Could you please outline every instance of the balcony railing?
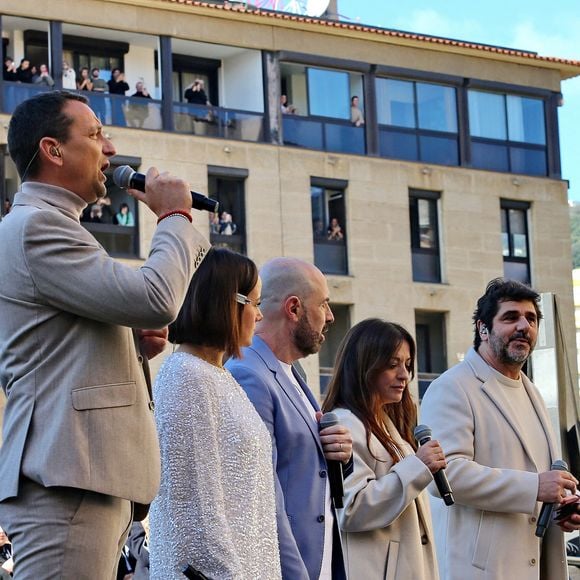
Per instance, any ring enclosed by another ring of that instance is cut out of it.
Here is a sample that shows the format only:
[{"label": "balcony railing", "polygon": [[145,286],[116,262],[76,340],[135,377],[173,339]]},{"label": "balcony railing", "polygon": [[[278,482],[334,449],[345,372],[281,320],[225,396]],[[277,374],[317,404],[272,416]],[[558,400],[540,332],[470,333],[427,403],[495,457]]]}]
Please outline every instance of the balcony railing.
[{"label": "balcony railing", "polygon": [[173,103],[175,132],[245,141],[260,142],[264,140],[263,121],[263,113],[258,113],[217,107],[179,103]]},{"label": "balcony railing", "polygon": [[333,274],[344,275],[348,274],[348,270],[346,244],[345,240],[320,240],[314,239],[314,263],[324,274]]},{"label": "balcony railing", "polygon": [[364,128],[355,126],[349,121],[316,117],[303,117],[296,115],[283,115],[283,140],[285,145],[289,145],[334,152],[358,154],[362,155],[366,153]]}]

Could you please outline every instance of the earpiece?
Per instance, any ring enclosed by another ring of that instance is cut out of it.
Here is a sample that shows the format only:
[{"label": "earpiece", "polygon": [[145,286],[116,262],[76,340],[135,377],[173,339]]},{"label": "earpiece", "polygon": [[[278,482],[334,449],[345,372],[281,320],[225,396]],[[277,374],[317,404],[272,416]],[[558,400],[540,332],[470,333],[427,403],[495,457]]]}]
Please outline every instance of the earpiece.
[{"label": "earpiece", "polygon": [[50,149],[50,154],[54,156],[55,157],[61,157],[61,153],[59,149],[57,147],[53,146],[51,146]]},{"label": "earpiece", "polygon": [[485,324],[482,324],[480,327],[480,334],[483,335],[487,335],[488,333],[488,332],[487,328]]}]

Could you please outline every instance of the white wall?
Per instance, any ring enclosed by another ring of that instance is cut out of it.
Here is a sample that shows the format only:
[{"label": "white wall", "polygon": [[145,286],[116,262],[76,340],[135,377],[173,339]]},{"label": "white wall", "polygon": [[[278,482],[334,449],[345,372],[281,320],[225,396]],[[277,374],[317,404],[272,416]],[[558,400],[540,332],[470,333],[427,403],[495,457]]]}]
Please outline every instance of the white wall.
[{"label": "white wall", "polygon": [[155,68],[155,54],[154,49],[131,45],[129,51],[125,56],[124,60],[125,78],[130,87],[126,94],[128,96],[132,95],[135,91],[135,86],[137,82],[143,80],[153,99],[161,99],[160,88],[155,86],[156,81]]},{"label": "white wall", "polygon": [[258,112],[264,112],[263,84],[261,55],[260,51],[247,50],[223,60],[220,72],[220,106],[227,108]]}]

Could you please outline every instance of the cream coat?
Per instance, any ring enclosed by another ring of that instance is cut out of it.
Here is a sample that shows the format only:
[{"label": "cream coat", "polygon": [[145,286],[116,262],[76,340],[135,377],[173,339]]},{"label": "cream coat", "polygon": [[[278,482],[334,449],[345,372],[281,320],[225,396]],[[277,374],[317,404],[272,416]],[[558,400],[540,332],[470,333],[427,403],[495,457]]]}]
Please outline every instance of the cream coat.
[{"label": "cream coat", "polygon": [[[490,367],[472,348],[463,362],[446,372],[431,384],[422,402],[422,422],[430,426],[445,451],[448,463],[447,474],[457,503],[448,509],[439,498],[432,503],[441,577],[445,580],[562,580],[567,579],[563,535],[559,528],[552,526],[545,535],[540,569],[540,542],[534,533],[541,504],[536,501],[539,481],[538,471],[526,442],[522,437],[521,418],[511,411],[502,388]],[[538,391],[523,374],[524,385],[545,432],[552,461],[557,458],[556,445],[551,429],[547,410]]]},{"label": "cream coat", "polygon": [[342,543],[348,578],[354,580],[436,580],[438,576],[428,500],[422,492],[433,479],[429,469],[412,452],[411,447],[403,442],[393,424],[387,420],[390,435],[404,445],[408,455],[395,464],[386,450],[375,436],[371,436],[370,444],[373,454],[381,460],[374,459],[367,447],[364,425],[354,414],[345,409],[334,409],[340,423],[350,429],[352,434],[354,467],[352,473],[344,481],[344,509],[338,511],[338,518],[342,534]]}]

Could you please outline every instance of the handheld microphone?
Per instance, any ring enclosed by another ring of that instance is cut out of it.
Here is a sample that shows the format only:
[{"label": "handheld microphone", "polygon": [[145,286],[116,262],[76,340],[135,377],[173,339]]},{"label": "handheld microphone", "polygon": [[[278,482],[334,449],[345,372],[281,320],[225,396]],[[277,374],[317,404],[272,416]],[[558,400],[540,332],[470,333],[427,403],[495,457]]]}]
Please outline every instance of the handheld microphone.
[{"label": "handheld microphone", "polygon": [[[145,193],[145,183],[146,175],[135,172],[129,165],[124,165],[116,168],[113,173],[113,180],[116,185],[123,189],[131,188]],[[205,210],[212,213],[218,212],[219,203],[217,200],[210,198],[191,190],[192,202],[192,208],[199,210]]]},{"label": "handheld microphone", "polygon": [[[343,469],[341,461],[331,460],[327,460],[328,472],[331,497],[335,508],[338,509],[343,508],[343,498],[344,494],[343,479]],[[337,414],[330,412],[323,414],[319,424],[320,430],[339,424]]]},{"label": "handheld microphone", "polygon": [[179,565],[180,570],[185,577],[191,580],[209,580],[209,578],[199,571],[194,568],[191,564],[185,562]]},{"label": "handheld microphone", "polygon": [[[551,521],[554,508],[554,503],[543,503],[538,520],[535,535],[542,539]],[[562,460],[555,460],[551,466],[551,470],[555,470],[568,471],[568,466],[566,462]]]},{"label": "handheld microphone", "polygon": [[[443,469],[442,469],[433,474],[433,477],[437,488],[446,506],[453,505],[455,502],[449,482]],[[417,425],[414,430],[414,436],[419,446],[421,446],[432,440],[432,432],[431,428],[425,425]]]}]

